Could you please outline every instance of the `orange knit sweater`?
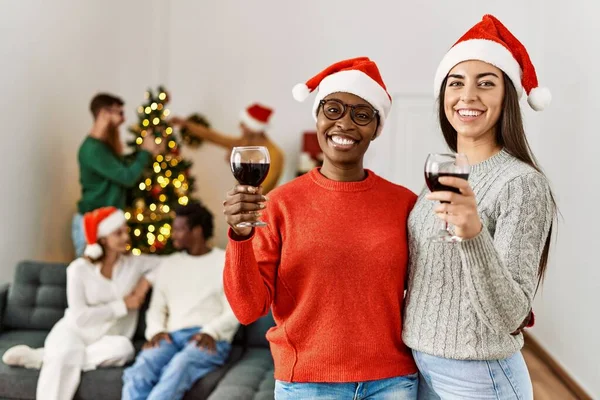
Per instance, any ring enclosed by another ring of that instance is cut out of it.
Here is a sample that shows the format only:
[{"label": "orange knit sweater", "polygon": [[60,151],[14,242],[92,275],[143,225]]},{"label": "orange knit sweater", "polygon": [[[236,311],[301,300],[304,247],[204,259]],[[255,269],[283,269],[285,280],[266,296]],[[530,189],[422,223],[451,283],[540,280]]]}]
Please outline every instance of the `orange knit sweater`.
[{"label": "orange knit sweater", "polygon": [[269,227],[258,228],[251,239],[240,241],[230,239],[227,248],[224,281],[225,292],[235,314],[242,324],[248,324],[267,314],[271,306],[276,324],[267,334],[274,359],[276,379],[291,382],[357,382],[382,379],[415,373],[417,370],[409,350],[401,340],[403,302],[408,256],[406,229],[408,215],[417,198],[410,190],[391,183],[369,171],[366,179],[359,182],[341,182],[328,180],[316,169],[271,192],[263,217]]}]

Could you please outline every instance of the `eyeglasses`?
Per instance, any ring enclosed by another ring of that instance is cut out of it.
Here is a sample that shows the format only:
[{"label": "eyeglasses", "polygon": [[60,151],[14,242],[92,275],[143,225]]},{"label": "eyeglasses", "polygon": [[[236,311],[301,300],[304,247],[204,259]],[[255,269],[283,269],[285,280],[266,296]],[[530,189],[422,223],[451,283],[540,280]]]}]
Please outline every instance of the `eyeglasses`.
[{"label": "eyeglasses", "polygon": [[372,122],[376,118],[378,118],[379,114],[378,110],[366,105],[351,105],[343,103],[341,101],[333,99],[321,100],[318,104],[322,107],[325,117],[331,120],[339,120],[345,116],[349,108],[351,118],[354,123],[360,126],[365,126]]}]

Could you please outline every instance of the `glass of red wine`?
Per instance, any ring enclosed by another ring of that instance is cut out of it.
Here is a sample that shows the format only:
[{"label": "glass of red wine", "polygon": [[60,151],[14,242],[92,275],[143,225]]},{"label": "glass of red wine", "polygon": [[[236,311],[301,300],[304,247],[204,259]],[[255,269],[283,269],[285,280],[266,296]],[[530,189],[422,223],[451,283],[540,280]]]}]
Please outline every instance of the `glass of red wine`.
[{"label": "glass of red wine", "polygon": [[[231,154],[230,161],[231,169],[234,176],[240,184],[258,188],[266,178],[270,168],[270,156],[267,148],[262,146],[245,146],[243,147],[234,147]],[[264,222],[258,220],[254,222],[241,222],[236,226],[243,227],[260,227],[268,225]]]},{"label": "glass of red wine", "polygon": [[[440,191],[448,191],[461,194],[458,188],[444,185],[439,182],[439,178],[444,176],[455,177],[468,180],[470,170],[470,166],[466,155],[460,153],[456,154],[429,154],[426,160],[424,171],[427,185],[431,192]],[[455,243],[463,240],[451,231],[447,222],[444,222],[443,229],[438,229],[431,238],[432,241],[437,242]]]}]

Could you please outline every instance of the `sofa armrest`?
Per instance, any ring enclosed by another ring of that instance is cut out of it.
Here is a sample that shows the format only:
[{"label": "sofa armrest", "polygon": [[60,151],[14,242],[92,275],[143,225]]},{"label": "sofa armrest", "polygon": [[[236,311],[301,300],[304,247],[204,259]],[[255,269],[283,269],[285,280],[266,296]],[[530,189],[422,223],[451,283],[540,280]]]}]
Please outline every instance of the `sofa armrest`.
[{"label": "sofa armrest", "polygon": [[5,312],[7,301],[8,293],[10,285],[9,283],[5,283],[0,285],[0,332],[3,331],[4,312]]}]

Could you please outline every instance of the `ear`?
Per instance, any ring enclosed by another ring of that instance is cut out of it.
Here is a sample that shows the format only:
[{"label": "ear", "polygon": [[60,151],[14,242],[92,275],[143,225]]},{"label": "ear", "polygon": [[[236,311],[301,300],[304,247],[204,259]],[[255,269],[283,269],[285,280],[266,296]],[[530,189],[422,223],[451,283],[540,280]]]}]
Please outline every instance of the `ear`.
[{"label": "ear", "polygon": [[192,230],[193,235],[199,237],[204,237],[203,232],[203,230],[201,226],[200,225],[196,225]]}]

